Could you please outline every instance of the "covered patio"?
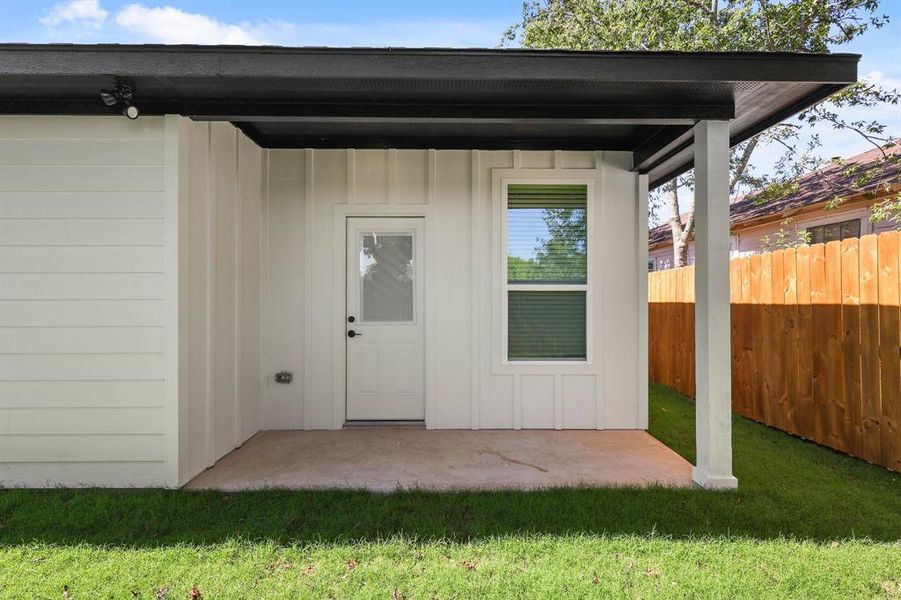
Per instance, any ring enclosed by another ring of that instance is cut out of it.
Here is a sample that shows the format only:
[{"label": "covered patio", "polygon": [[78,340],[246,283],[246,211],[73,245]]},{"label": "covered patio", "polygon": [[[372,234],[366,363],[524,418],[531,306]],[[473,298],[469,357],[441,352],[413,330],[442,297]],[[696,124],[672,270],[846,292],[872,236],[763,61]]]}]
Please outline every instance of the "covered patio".
[{"label": "covered patio", "polygon": [[[11,307],[0,321],[19,332],[0,341],[8,365],[0,369],[0,485],[86,485],[218,488],[500,489],[590,485],[665,485],[731,489],[739,485],[732,473],[729,270],[729,149],[856,81],[858,55],[327,48],[0,45],[0,196],[5,244],[25,249],[4,250],[3,298]],[[696,467],[648,435],[647,235],[649,190],[695,168]],[[384,427],[399,420],[419,428]]]},{"label": "covered patio", "polygon": [[398,427],[362,427],[336,431],[265,431],[259,433],[188,483],[186,489],[210,489],[233,491],[273,488],[294,489],[362,489],[378,492],[388,492],[400,489],[417,489],[434,491],[519,489],[530,490],[555,487],[663,485],[673,487],[685,487],[691,485],[691,464],[645,431],[518,431],[496,430],[465,431],[457,430],[432,431]]}]

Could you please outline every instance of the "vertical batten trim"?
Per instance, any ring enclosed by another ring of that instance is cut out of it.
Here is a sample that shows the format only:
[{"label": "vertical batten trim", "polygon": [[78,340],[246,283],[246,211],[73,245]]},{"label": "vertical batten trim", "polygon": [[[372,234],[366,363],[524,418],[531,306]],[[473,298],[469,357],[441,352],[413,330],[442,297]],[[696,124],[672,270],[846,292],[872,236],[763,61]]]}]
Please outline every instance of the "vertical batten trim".
[{"label": "vertical batten trim", "polygon": [[553,154],[553,167],[556,171],[563,168],[562,150],[555,150]]},{"label": "vertical batten trim", "polygon": [[[436,262],[437,252],[436,229],[434,223],[429,218],[425,218],[423,230],[425,237],[423,248],[425,255],[425,265],[422,290],[425,296],[425,338],[424,342],[425,352],[424,371],[425,383],[425,424],[428,429],[435,429],[439,427],[438,418],[436,389],[435,382],[438,363],[436,359],[437,348],[436,301],[432,283],[429,278],[429,270],[434,268]],[[437,192],[437,153],[434,149],[429,151],[428,196],[430,206],[434,206]]]},{"label": "vertical batten trim", "polygon": [[563,429],[563,384],[562,379],[563,375],[559,373],[553,374],[554,380],[554,427],[557,431]]},{"label": "vertical batten trim", "polygon": [[353,204],[357,202],[356,186],[355,153],[354,149],[346,149],[346,202],[349,204]]},{"label": "vertical batten trim", "polygon": [[428,205],[433,205],[435,201],[436,180],[437,162],[437,153],[435,149],[428,149],[428,178],[427,187],[428,191],[427,198]]},{"label": "vertical batten trim", "polygon": [[387,151],[388,189],[388,204],[397,204],[397,150],[392,148]]},{"label": "vertical batten trim", "polygon": [[480,150],[471,150],[471,195],[470,224],[471,246],[471,327],[470,349],[471,357],[471,421],[470,425],[472,429],[479,429],[480,413],[480,400],[481,374],[480,353],[482,340],[480,322],[481,312],[479,308],[480,292],[480,268],[481,264],[479,250],[481,232],[479,214],[479,192]]},{"label": "vertical batten trim", "polygon": [[213,155],[212,123],[204,123],[208,139],[207,146],[206,174],[208,179],[206,188],[207,200],[207,245],[204,263],[206,270],[206,305],[207,309],[206,342],[206,412],[207,452],[204,461],[208,468],[213,465],[215,461],[214,401],[215,395],[214,357],[215,339],[215,259],[216,230],[215,225],[216,220],[215,167],[212,159]]},{"label": "vertical batten trim", "polygon": [[233,208],[234,218],[234,242],[233,255],[235,308],[233,325],[235,342],[233,354],[234,369],[235,373],[234,382],[234,395],[233,399],[235,415],[233,426],[233,447],[238,447],[242,442],[243,417],[241,393],[242,387],[242,363],[241,359],[242,349],[241,325],[242,319],[242,300],[241,295],[243,270],[241,225],[243,221],[243,200],[241,196],[241,166],[240,155],[241,151],[240,130],[233,127],[235,151],[233,180],[235,203]]},{"label": "vertical batten trim", "polygon": [[[312,282],[312,266],[314,262],[314,255],[315,244],[313,239],[314,235],[314,166],[315,150],[306,148],[305,152],[304,189],[304,201],[305,233],[303,242],[304,254],[304,286],[303,295],[305,316],[304,321],[304,358],[303,409],[302,421],[304,429],[312,429],[312,379],[311,358],[313,354],[313,346],[312,325],[313,321]],[[348,159],[348,166],[351,166],[352,154]]]},{"label": "vertical batten trim", "polygon": [[262,148],[262,176],[260,232],[259,249],[260,254],[258,280],[258,341],[259,345],[258,360],[258,380],[257,384],[259,401],[257,413],[257,427],[260,428],[264,421],[262,408],[268,399],[269,377],[268,373],[269,365],[268,337],[269,325],[268,315],[270,286],[270,190],[271,154],[269,149]]},{"label": "vertical batten trim", "polygon": [[521,150],[512,150],[512,163],[514,169],[518,169],[522,168],[522,154]]},{"label": "vertical batten trim", "polygon": [[[607,395],[607,369],[606,354],[605,315],[606,300],[604,292],[607,287],[601,284],[605,281],[605,266],[602,254],[598,252],[596,256],[593,249],[589,248],[589,267],[592,271],[591,278],[592,310],[596,319],[591,332],[594,337],[594,345],[595,359],[599,365],[597,372],[600,381],[596,380],[595,391],[595,429],[604,429],[606,425],[605,402]],[[605,222],[606,179],[605,174],[606,162],[604,152],[595,151],[595,175],[598,180],[592,206],[593,216],[590,217],[594,233],[592,234],[593,242],[600,246],[600,242],[603,238],[603,229]]]},{"label": "vertical batten trim", "polygon": [[179,442],[179,416],[180,412],[179,397],[179,288],[178,284],[179,270],[179,149],[178,116],[166,115],[164,122],[164,188],[165,258],[165,368],[166,424],[163,450],[166,469],[165,479],[168,487],[177,487],[181,484],[180,453],[188,451]]},{"label": "vertical batten trim", "polygon": [[648,276],[647,272],[648,254],[648,194],[649,182],[647,174],[639,174],[638,179],[638,192],[636,212],[638,270],[637,274],[638,316],[638,337],[637,352],[638,356],[637,387],[638,396],[637,409],[637,426],[641,429],[648,429],[649,396],[648,346],[649,342],[648,307]]},{"label": "vertical batten trim", "polygon": [[521,377],[520,373],[514,373],[513,378],[513,394],[514,398],[513,409],[513,413],[514,429],[519,431],[522,427],[522,407],[521,384]]}]

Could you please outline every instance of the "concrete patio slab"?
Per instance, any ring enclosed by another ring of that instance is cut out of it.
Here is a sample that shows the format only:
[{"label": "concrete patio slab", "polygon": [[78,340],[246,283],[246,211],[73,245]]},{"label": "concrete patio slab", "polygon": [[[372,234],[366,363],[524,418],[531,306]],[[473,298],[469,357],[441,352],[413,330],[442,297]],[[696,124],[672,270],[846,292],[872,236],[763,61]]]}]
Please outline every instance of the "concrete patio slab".
[{"label": "concrete patio slab", "polygon": [[520,489],[525,490],[567,486],[646,486],[652,484],[682,487],[691,485],[691,464],[644,431],[595,431],[425,430],[380,427],[327,431],[263,431],[186,484],[186,489],[249,490],[267,488],[304,489],[364,489],[382,492],[414,488],[438,491]]}]

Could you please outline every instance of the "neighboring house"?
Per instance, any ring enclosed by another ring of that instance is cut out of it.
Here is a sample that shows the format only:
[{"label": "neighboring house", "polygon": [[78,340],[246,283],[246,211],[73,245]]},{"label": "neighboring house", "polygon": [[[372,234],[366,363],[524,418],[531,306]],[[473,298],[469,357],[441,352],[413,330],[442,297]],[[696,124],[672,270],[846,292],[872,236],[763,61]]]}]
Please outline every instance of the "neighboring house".
[{"label": "neighboring house", "polygon": [[180,486],[262,429],[340,429],[349,423],[417,422],[430,429],[647,429],[647,191],[695,164],[699,213],[708,215],[699,229],[698,316],[697,484],[732,488],[728,257],[709,250],[726,245],[728,233],[728,148],[855,81],[859,55],[844,55],[133,46],[4,45],[0,47],[0,478],[3,485]]},{"label": "neighboring house", "polygon": [[[845,160],[843,165],[832,163],[821,169],[797,179],[798,190],[777,200],[762,201],[754,194],[737,198],[730,206],[730,253],[733,258],[767,251],[767,242],[774,243],[780,230],[792,233],[808,231],[810,243],[819,243],[877,233],[901,227],[901,223],[885,221],[873,222],[871,217],[873,205],[891,195],[901,193],[901,163],[879,163],[883,152],[876,148]],[[649,230],[648,271],[670,269],[674,263],[671,230],[667,223]],[[889,155],[901,155],[901,145],[894,145],[884,151]],[[688,252],[688,263],[694,265],[694,242],[690,241]],[[855,184],[854,179],[869,174],[873,177],[864,185]],[[684,213],[681,217],[684,222],[688,215]]]}]

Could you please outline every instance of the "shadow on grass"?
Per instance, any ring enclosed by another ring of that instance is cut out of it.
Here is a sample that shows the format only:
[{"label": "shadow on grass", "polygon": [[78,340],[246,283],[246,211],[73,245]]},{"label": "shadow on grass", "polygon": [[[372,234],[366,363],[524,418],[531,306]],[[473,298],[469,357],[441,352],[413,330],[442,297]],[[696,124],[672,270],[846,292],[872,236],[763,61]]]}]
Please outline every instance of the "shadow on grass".
[{"label": "shadow on grass", "polygon": [[[336,543],[402,536],[417,539],[465,540],[518,534],[599,535],[729,536],[756,539],[793,538],[825,541],[855,537],[887,542],[901,541],[901,475],[805,442],[736,416],[733,429],[735,470],[741,484],[738,492],[720,493],[691,489],[648,488],[559,489],[528,492],[438,493],[415,491],[381,494],[352,491],[262,491],[241,493],[187,492],[156,490],[8,490],[0,492],[0,546],[27,542],[108,544],[144,547],[182,543],[207,544],[237,538],[272,541],[283,544],[316,542]],[[652,433],[689,460],[693,460],[693,403],[665,387],[654,386],[651,391]]]}]

